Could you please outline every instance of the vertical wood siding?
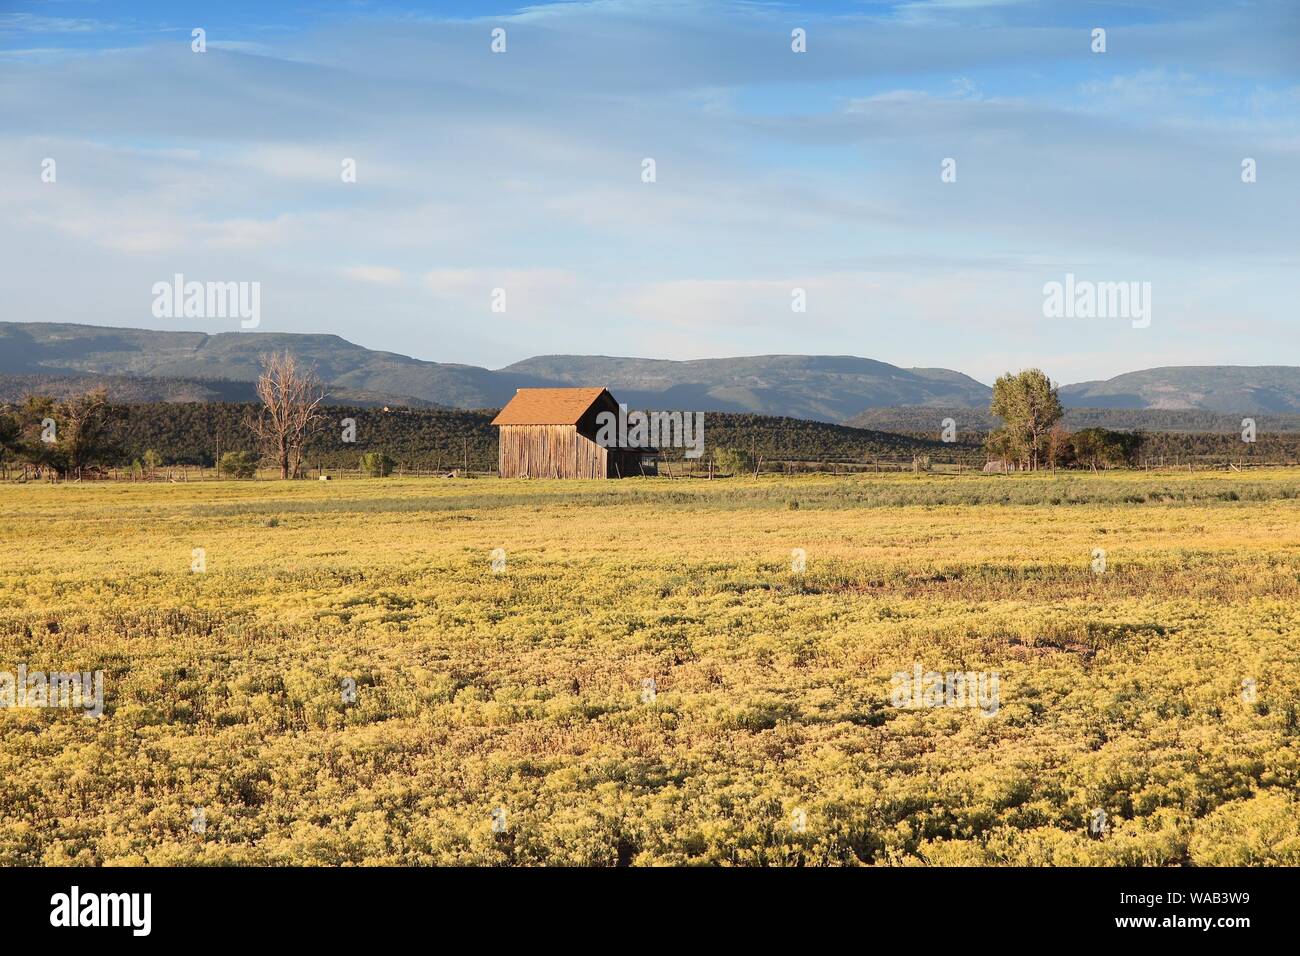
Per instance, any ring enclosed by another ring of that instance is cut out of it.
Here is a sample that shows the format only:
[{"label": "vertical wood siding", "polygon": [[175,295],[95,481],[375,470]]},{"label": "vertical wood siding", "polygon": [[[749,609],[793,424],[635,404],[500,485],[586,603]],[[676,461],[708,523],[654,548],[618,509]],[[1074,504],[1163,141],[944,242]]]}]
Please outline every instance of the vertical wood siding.
[{"label": "vertical wood siding", "polygon": [[499,429],[499,472],[502,477],[562,478],[598,478],[615,477],[609,470],[607,450],[579,433],[576,425],[501,425]]}]

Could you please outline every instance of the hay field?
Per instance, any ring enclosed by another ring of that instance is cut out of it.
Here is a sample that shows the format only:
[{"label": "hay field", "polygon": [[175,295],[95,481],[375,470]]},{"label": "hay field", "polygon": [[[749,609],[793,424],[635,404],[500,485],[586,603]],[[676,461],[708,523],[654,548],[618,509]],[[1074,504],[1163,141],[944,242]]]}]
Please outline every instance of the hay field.
[{"label": "hay field", "polygon": [[[97,720],[68,709],[0,709],[0,864],[1300,864],[1300,474],[1264,471],[1249,475],[915,476],[580,483],[481,479],[0,486],[0,671],[104,671],[105,708]],[[916,670],[997,674],[997,709],[892,706],[891,676]]]}]

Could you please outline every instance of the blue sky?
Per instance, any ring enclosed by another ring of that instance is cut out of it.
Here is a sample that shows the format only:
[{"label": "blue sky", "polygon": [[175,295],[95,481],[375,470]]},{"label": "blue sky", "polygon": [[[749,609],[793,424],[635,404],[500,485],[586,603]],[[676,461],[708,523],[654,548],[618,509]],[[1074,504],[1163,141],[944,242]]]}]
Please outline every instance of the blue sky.
[{"label": "blue sky", "polygon": [[[237,332],[237,319],[155,320],[151,286],[168,278],[261,282],[262,330],[334,333],[364,345],[433,360],[501,366],[530,355],[562,352],[688,358],[781,352],[860,355],[908,366],[946,366],[988,381],[1003,371],[1036,364],[1066,383],[1162,364],[1299,364],[1295,285],[1300,253],[1300,4],[1281,2],[1058,3],[981,0],[815,4],[625,0],[554,3],[93,3],[0,1],[0,153],[4,318]],[[1043,286],[1070,273],[1083,280],[1151,283],[1151,327],[1136,329],[1124,318],[1044,318]],[[807,31],[807,53],[790,50],[793,28]],[[208,52],[191,52],[193,28],[206,30]],[[791,312],[792,289],[806,289],[807,312]],[[490,51],[494,28],[506,29],[507,52]],[[1240,181],[1245,157],[1257,161],[1257,182]],[[1094,27],[1106,29],[1106,53],[1091,51]],[[956,182],[941,182],[943,159],[956,159]],[[343,159],[356,160],[356,183],[341,181]],[[57,181],[41,182],[44,159],[57,161]],[[656,182],[641,181],[645,157],[656,160]],[[496,288],[505,289],[506,312],[490,311]]]}]

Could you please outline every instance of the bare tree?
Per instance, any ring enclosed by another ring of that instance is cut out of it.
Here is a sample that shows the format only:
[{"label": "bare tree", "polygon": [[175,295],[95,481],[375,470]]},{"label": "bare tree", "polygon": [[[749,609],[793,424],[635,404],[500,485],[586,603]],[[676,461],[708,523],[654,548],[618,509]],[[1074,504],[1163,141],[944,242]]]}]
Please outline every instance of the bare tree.
[{"label": "bare tree", "polygon": [[255,388],[263,407],[247,420],[247,425],[259,441],[264,453],[278,464],[282,479],[298,476],[301,466],[304,444],[323,421],[321,406],[326,393],[314,370],[300,367],[293,355],[287,351],[263,355],[261,359],[262,370]]},{"label": "bare tree", "polygon": [[111,416],[106,389],[100,388],[72,397],[58,405],[58,417],[62,418],[64,423],[60,440],[65,450],[67,471],[81,477],[82,469],[106,453]]}]

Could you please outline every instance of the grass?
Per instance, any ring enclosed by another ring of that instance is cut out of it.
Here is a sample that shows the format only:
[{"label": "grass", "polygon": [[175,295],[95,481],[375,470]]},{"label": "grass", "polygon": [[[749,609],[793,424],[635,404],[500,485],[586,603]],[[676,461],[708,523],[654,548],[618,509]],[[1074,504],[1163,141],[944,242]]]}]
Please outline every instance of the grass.
[{"label": "grass", "polygon": [[[66,710],[0,709],[0,864],[1300,864],[1300,474],[1275,470],[1247,475],[877,476],[581,483],[481,479],[0,486],[0,670],[104,670],[107,703],[99,721]],[[891,675],[922,668],[998,673],[999,711],[892,707]],[[191,574],[192,549],[204,549],[207,571]],[[806,571],[792,571],[792,548],[805,550]],[[1104,833],[1088,828],[1097,809],[1107,813]],[[205,810],[205,832],[192,830],[194,807]],[[1107,552],[1104,574],[1092,568],[1096,548]]]}]

